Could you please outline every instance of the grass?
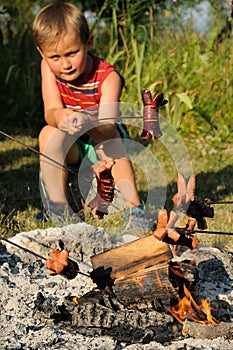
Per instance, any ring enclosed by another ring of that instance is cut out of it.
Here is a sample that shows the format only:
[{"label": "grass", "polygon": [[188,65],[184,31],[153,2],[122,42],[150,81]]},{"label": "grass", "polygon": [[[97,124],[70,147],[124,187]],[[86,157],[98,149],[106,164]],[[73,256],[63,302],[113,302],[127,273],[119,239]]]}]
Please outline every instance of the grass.
[{"label": "grass", "polygon": [[[38,211],[42,209],[39,190],[38,179],[39,166],[38,163],[38,156],[17,143],[11,140],[0,138],[1,170],[1,211],[0,222],[2,234],[8,237],[20,232],[32,230],[38,228],[47,228],[55,225],[51,222],[43,223],[39,223],[32,218]],[[216,152],[212,153],[212,140],[208,138],[203,141],[205,148],[201,147],[198,139],[186,143],[192,162],[194,172],[196,176],[197,185],[196,190],[196,198],[199,200],[208,197],[212,200],[233,201],[233,185],[231,180],[233,172],[232,159],[232,144],[222,143],[216,148]],[[167,194],[165,206],[171,209],[171,197],[176,193],[176,170],[172,165],[171,156],[165,147],[157,140],[144,145],[142,152],[152,152],[156,163],[160,165],[162,169],[162,173],[166,180]],[[232,204],[218,204],[214,205],[215,213],[214,219],[207,219],[208,225],[208,230],[227,232],[233,232],[233,208]],[[122,214],[116,213],[110,214],[100,221],[93,219],[91,214],[86,210],[86,222],[97,227],[104,227],[109,229],[112,235],[120,234],[123,222]],[[232,251],[233,247],[233,236],[201,233],[196,235],[201,239],[201,244],[214,246]],[[145,177],[144,173],[148,174],[154,166],[149,161],[148,169],[141,169],[139,160],[135,161],[140,155],[135,153],[131,155],[135,169],[138,189],[141,197],[146,203],[148,186],[145,182]],[[32,147],[38,148],[37,138],[18,134],[16,138]],[[150,210],[149,217],[152,223],[156,221],[158,208],[155,208],[153,202],[154,198],[152,195],[152,201],[147,203]],[[158,180],[158,174],[154,173],[152,179]],[[204,151],[208,153],[203,158],[202,154]],[[155,190],[153,182],[151,193]]]}]

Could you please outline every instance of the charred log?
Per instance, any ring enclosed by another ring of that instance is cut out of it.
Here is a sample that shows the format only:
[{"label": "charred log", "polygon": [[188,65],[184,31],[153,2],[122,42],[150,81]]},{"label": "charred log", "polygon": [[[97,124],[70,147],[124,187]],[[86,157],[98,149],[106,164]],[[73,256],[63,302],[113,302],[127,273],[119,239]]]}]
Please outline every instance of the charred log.
[{"label": "charred log", "polygon": [[[153,310],[139,310],[126,308],[116,300],[109,290],[103,291],[94,290],[79,298],[78,305],[71,302],[71,297],[67,298],[67,304],[57,305],[55,298],[45,298],[40,292],[37,298],[34,308],[34,317],[48,325],[56,324],[60,321],[65,328],[72,332],[78,332],[86,336],[103,335],[107,335],[112,337],[117,340],[129,343],[148,343],[153,340],[160,342],[170,341],[181,336],[181,327],[174,325],[172,316]],[[115,307],[109,307],[109,303],[113,303]]]},{"label": "charred log", "polygon": [[177,291],[178,294],[181,299],[184,295],[184,286],[186,286],[191,293],[196,296],[198,295],[198,289],[199,275],[198,270],[196,266],[195,261],[189,260],[185,260],[180,262],[172,261],[170,262],[169,267],[169,280],[171,281],[172,285]]},{"label": "charred log", "polygon": [[33,317],[37,319],[41,319],[43,320],[45,324],[56,324],[62,321],[67,321],[71,322],[72,316],[67,309],[64,303],[60,305],[58,304],[56,299],[54,298],[45,298],[41,292],[39,292],[36,299],[34,303],[33,313]]},{"label": "charred log", "polygon": [[113,288],[118,300],[120,300],[124,305],[133,307],[135,304],[135,307],[139,308],[148,306],[156,300],[159,300],[164,306],[168,306],[170,304],[170,300],[177,296],[177,292],[172,286],[169,280],[168,265],[162,265],[162,264],[155,267],[149,268],[130,275],[124,278],[118,279],[115,282]]},{"label": "charred log", "polygon": [[185,336],[189,335],[190,336],[195,338],[206,339],[214,339],[220,337],[224,337],[227,339],[233,339],[233,323],[229,323],[209,324],[204,324],[193,322],[194,321],[185,320],[183,327],[182,334]]}]

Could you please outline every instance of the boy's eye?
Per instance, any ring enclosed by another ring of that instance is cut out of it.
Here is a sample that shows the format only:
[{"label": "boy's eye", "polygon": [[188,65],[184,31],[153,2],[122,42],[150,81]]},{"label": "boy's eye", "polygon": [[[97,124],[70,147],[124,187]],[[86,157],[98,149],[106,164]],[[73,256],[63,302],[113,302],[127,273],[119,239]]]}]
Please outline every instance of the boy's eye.
[{"label": "boy's eye", "polygon": [[50,59],[54,60],[58,60],[59,58],[59,56],[55,55],[53,56],[51,56]]},{"label": "boy's eye", "polygon": [[70,52],[66,55],[69,56],[75,56],[76,55],[78,51],[72,51],[74,52]]}]

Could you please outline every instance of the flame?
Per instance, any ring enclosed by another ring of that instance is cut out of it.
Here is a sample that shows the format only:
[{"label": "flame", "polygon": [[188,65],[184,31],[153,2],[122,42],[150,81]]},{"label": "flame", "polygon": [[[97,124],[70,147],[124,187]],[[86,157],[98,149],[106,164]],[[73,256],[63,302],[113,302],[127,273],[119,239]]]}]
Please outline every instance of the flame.
[{"label": "flame", "polygon": [[185,294],[183,298],[179,298],[179,299],[178,303],[174,306],[170,307],[169,310],[174,317],[182,324],[183,324],[184,320],[187,319],[200,323],[205,324],[216,324],[217,320],[211,315],[211,308],[209,304],[209,299],[202,299],[201,301],[201,305],[197,305],[191,294],[185,285],[184,286],[184,292]]},{"label": "flame", "polygon": [[71,302],[72,302],[78,305],[78,299],[81,297],[78,295],[75,295],[71,296]]}]

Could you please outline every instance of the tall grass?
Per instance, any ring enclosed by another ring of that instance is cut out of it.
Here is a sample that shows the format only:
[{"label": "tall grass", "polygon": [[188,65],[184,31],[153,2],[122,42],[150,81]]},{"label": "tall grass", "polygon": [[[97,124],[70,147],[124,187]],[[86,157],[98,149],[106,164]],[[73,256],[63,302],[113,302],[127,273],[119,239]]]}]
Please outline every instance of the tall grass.
[{"label": "tall grass", "polygon": [[[126,88],[123,95],[123,100],[134,103],[141,103],[141,93],[143,89],[150,88],[154,94],[162,90],[169,101],[166,110],[166,116],[169,120],[181,133],[201,134],[216,133],[220,138],[232,140],[231,112],[233,105],[232,99],[233,87],[233,68],[232,63],[233,51],[231,43],[232,38],[228,38],[215,48],[214,41],[219,28],[218,23],[211,33],[207,37],[196,33],[186,27],[177,33],[172,31],[165,27],[161,27],[159,34],[156,29],[154,21],[148,21],[142,25],[135,25],[128,12],[124,25],[117,29],[116,15],[113,10],[113,20],[109,29],[111,39],[108,46],[108,59],[116,64],[126,79]],[[121,48],[117,45],[120,36]],[[100,44],[98,53],[101,53],[101,42]],[[102,34],[107,35],[106,29]]]},{"label": "tall grass", "polygon": [[41,126],[43,121],[42,116],[41,86],[40,73],[40,59],[32,39],[30,29],[24,29],[10,36],[8,40],[4,45],[3,40],[3,36],[0,45],[1,49],[0,62],[1,67],[0,74],[1,85],[0,90],[0,100],[1,124],[6,128],[12,132],[15,128],[26,127],[28,128]]},{"label": "tall grass", "polygon": [[[104,19],[100,17],[109,5],[106,0],[92,29],[96,37],[96,53],[104,56],[119,69],[126,79],[126,87],[121,100],[134,103],[141,103],[141,93],[143,89],[150,88],[154,94],[159,91],[163,91],[169,101],[166,110],[166,116],[173,125],[183,133],[208,133],[213,131],[223,138],[231,138],[231,120],[233,87],[232,60],[233,51],[231,43],[232,38],[228,38],[216,48],[212,45],[217,31],[215,27],[212,35],[205,37],[186,28],[176,33],[160,24],[159,32],[156,26],[158,13],[153,13],[152,7],[150,13],[145,13],[139,21],[135,23],[134,19],[139,7],[128,4],[124,14],[119,15],[116,5],[111,7],[111,17]],[[6,124],[10,123],[16,126],[40,126],[43,120],[42,116],[43,110],[41,100],[40,77],[40,59],[32,39],[30,29],[21,29],[15,35],[9,34],[6,44],[1,38],[0,43],[1,52],[0,59],[1,68],[0,73],[1,84],[0,93],[1,123]]]}]

